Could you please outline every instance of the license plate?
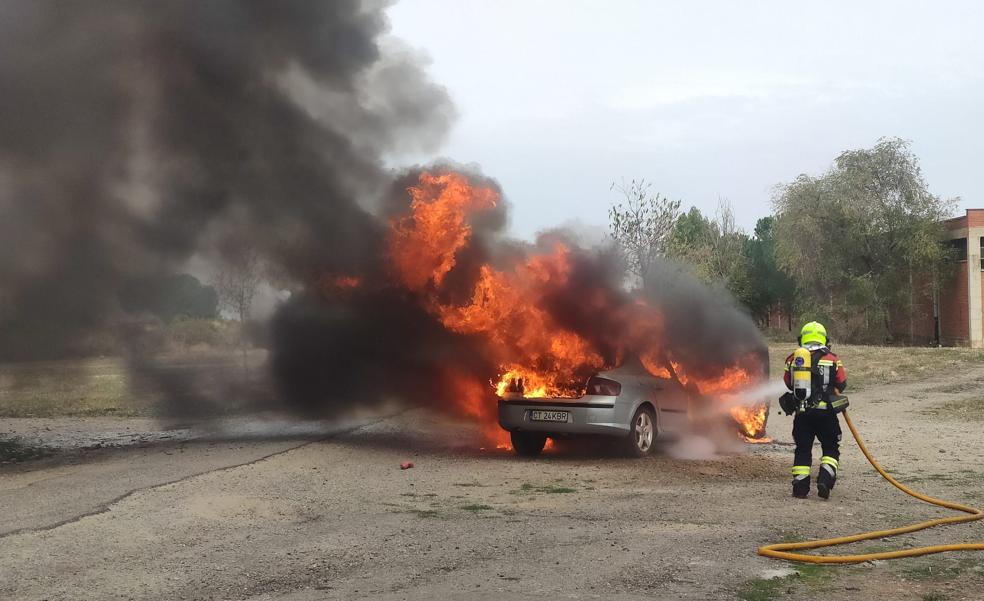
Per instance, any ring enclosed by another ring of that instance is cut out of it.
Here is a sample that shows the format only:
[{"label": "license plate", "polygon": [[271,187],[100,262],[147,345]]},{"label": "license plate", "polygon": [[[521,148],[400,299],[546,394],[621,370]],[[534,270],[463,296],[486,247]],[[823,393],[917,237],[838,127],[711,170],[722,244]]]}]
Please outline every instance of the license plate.
[{"label": "license plate", "polygon": [[555,411],[533,410],[530,413],[530,420],[533,421],[558,422],[567,422],[568,420],[569,412],[565,411]]}]

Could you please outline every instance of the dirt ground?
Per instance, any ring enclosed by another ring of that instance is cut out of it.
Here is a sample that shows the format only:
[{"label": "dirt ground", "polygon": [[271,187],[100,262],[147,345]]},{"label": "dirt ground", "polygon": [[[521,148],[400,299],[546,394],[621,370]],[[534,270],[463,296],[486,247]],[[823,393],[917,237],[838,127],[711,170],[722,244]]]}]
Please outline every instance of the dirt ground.
[{"label": "dirt ground", "polygon": [[[903,524],[949,513],[908,498],[884,482],[867,464],[845,429],[841,478],[830,501],[790,499],[791,418],[772,414],[768,430],[775,443],[747,446],[744,451],[702,460],[677,459],[668,441],[651,460],[622,459],[595,449],[559,448],[536,460],[522,460],[505,451],[477,449],[472,428],[416,410],[383,417],[359,417],[337,424],[247,420],[219,426],[162,431],[152,420],[138,417],[0,418],[0,430],[56,450],[43,458],[0,465],[0,599],[231,599],[301,601],[320,599],[781,599],[959,600],[984,598],[982,553],[953,554],[842,567],[801,567],[758,557],[755,548],[769,542],[826,537]],[[984,504],[984,364],[937,369],[913,383],[882,385],[870,376],[863,390],[851,394],[853,416],[876,457],[903,481],[926,493],[961,502]],[[984,526],[979,522],[846,547],[854,552],[947,542],[984,541]],[[415,468],[400,470],[401,461],[414,461]]]}]

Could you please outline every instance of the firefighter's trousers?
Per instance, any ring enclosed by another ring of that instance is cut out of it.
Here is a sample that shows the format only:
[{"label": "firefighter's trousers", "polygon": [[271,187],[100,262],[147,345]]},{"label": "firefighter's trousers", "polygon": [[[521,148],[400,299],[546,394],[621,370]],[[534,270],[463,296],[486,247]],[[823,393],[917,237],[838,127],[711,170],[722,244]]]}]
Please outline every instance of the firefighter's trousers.
[{"label": "firefighter's trousers", "polygon": [[839,444],[842,433],[837,414],[826,410],[811,409],[795,415],[792,432],[796,447],[792,472],[795,480],[809,477],[812,463],[812,450],[815,439],[819,439],[822,449],[820,476],[832,486],[839,466]]}]

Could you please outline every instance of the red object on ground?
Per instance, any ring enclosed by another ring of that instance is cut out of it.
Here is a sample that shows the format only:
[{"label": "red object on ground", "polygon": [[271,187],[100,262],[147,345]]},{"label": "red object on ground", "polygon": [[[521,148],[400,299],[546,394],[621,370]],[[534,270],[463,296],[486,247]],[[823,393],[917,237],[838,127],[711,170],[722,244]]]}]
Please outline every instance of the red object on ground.
[{"label": "red object on ground", "polygon": [[414,467],[414,463],[412,462],[402,462],[400,465],[400,469],[403,470],[409,469]]}]

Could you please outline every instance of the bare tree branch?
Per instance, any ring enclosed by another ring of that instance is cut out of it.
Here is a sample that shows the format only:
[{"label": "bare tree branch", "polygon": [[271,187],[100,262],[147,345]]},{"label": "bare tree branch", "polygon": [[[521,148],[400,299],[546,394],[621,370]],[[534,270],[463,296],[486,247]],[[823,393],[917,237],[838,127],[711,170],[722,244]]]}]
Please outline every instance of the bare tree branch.
[{"label": "bare tree branch", "polygon": [[611,235],[621,249],[628,265],[629,271],[644,283],[648,273],[656,259],[665,255],[668,243],[679,214],[680,201],[672,201],[651,190],[652,185],[643,180],[632,180],[628,183],[612,184],[611,189],[623,194],[623,201],[615,204],[609,209]]}]

